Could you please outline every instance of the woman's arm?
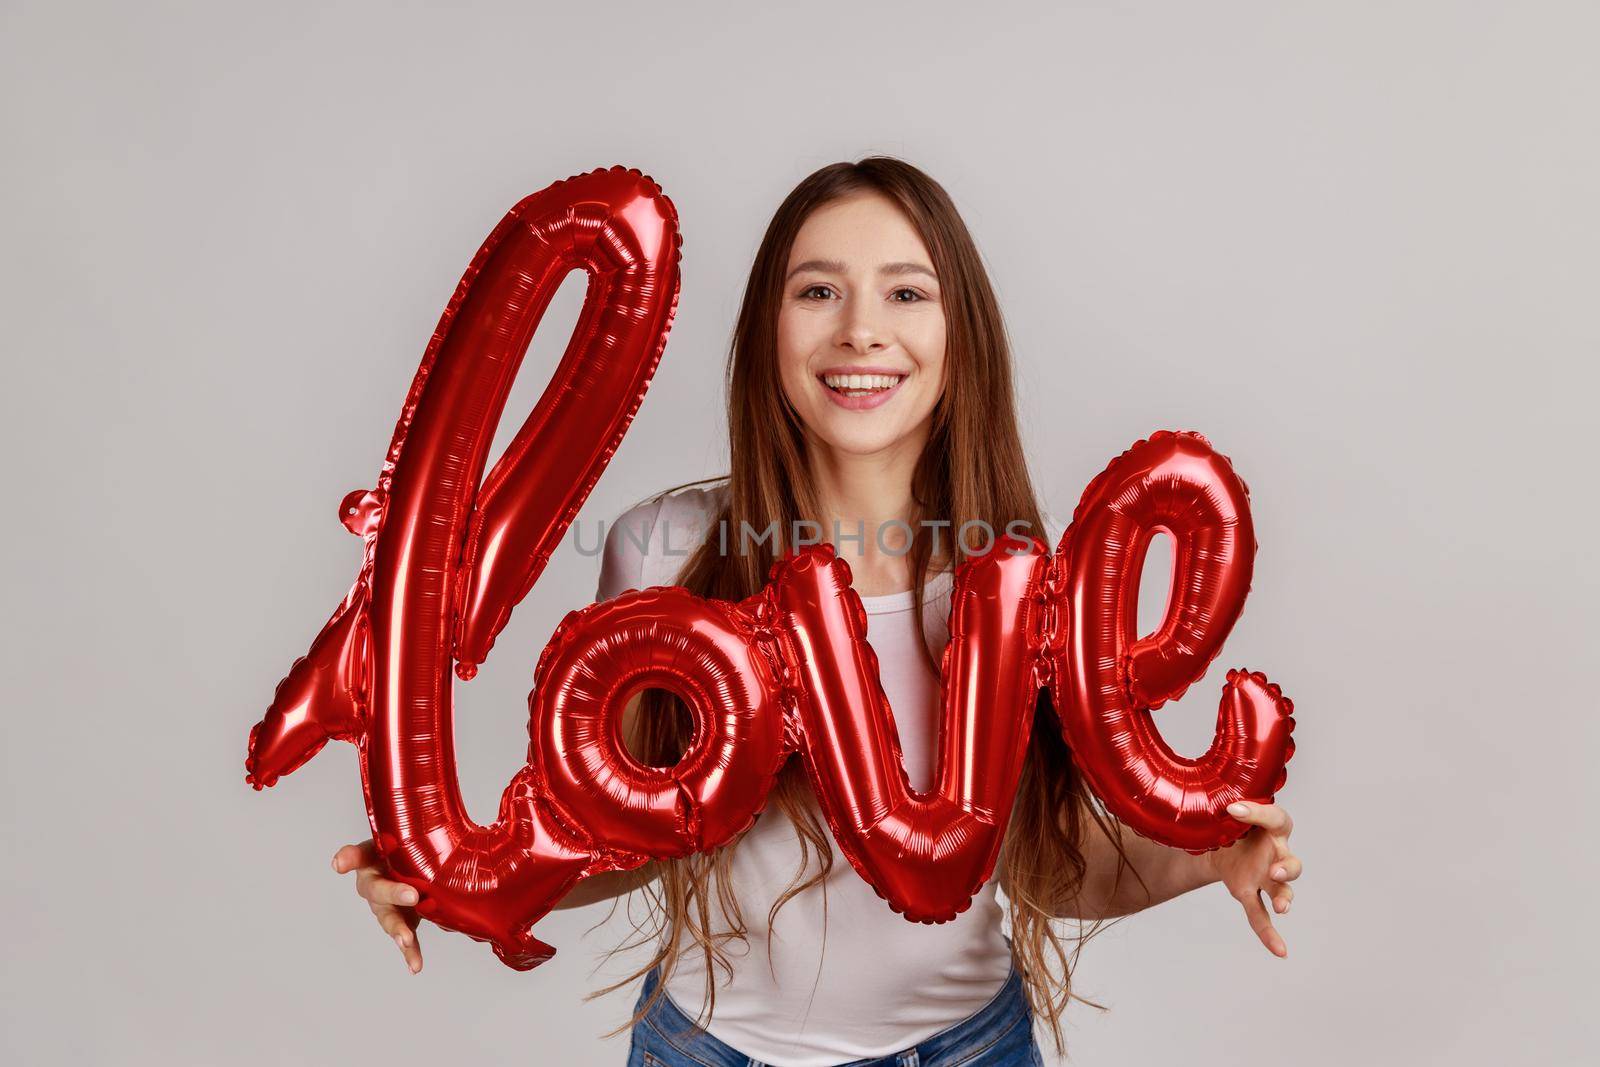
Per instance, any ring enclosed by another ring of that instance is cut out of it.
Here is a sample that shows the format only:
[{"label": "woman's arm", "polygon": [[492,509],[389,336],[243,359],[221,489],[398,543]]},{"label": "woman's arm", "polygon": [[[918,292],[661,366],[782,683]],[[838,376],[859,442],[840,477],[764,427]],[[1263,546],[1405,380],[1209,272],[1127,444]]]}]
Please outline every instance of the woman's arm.
[{"label": "woman's arm", "polygon": [[1289,884],[1302,873],[1302,862],[1288,847],[1293,823],[1287,811],[1278,805],[1241,802],[1229,806],[1229,815],[1251,826],[1245,835],[1228,847],[1196,855],[1162,845],[1129,831],[1119,834],[1126,861],[1122,862],[1116,845],[1087,810],[1080,815],[1086,830],[1081,848],[1086,867],[1081,891],[1057,913],[1061,917],[1094,920],[1132,914],[1213,882],[1221,882],[1242,907],[1253,931],[1274,956],[1287,956],[1287,948],[1259,895],[1267,892],[1274,912],[1286,915],[1294,894]]},{"label": "woman's arm", "polygon": [[[1082,886],[1063,917],[1096,920],[1132,914],[1217,881],[1219,876],[1210,860],[1211,852],[1197,857],[1181,849],[1164,846],[1125,829],[1119,834],[1126,861],[1122,863],[1116,844],[1098,822],[1086,809],[1080,817],[1085,830],[1081,849],[1086,868]],[[1113,833],[1120,829],[1112,818]]]}]

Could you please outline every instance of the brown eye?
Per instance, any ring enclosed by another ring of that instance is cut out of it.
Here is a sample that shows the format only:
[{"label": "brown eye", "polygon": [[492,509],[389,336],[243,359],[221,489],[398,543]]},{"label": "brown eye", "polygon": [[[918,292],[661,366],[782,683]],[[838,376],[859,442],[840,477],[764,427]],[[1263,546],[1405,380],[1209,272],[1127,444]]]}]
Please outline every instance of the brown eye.
[{"label": "brown eye", "polygon": [[827,287],[819,284],[810,286],[800,292],[799,296],[803,299],[826,299],[831,292]]},{"label": "brown eye", "polygon": [[[903,287],[894,291],[891,295],[894,302],[908,303],[920,301],[925,298],[920,293],[913,289]],[[903,297],[909,297],[909,299],[903,299]]]}]

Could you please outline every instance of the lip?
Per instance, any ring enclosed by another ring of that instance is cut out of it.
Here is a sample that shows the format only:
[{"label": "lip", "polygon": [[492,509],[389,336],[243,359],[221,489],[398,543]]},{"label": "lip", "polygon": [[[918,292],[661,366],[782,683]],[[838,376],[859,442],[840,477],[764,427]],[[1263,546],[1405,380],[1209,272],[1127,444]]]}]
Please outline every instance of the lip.
[{"label": "lip", "polygon": [[824,369],[816,374],[819,379],[830,374],[872,374],[908,376],[910,372],[908,369],[881,365],[847,364]]},{"label": "lip", "polygon": [[[911,372],[904,369],[885,366],[850,364],[829,368],[816,374],[816,381],[828,399],[842,408],[853,411],[871,410],[888,402],[908,380]],[[825,376],[836,374],[859,374],[900,375],[900,381],[892,387],[868,396],[856,397],[845,396],[828,387],[823,380]]]}]

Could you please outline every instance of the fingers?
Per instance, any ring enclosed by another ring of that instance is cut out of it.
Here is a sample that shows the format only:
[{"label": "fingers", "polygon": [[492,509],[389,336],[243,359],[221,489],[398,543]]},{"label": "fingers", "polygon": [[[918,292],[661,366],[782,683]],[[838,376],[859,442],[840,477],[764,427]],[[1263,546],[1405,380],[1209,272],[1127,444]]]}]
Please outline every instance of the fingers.
[{"label": "fingers", "polygon": [[370,903],[394,906],[411,906],[418,902],[418,893],[413,887],[384,877],[372,840],[358,844],[346,845],[337,851],[333,859],[334,869],[340,873],[356,872],[356,892]]},{"label": "fingers", "polygon": [[1261,901],[1258,891],[1253,890],[1236,896],[1245,911],[1249,924],[1267,949],[1280,958],[1287,956],[1287,946],[1273,926],[1270,916]]},{"label": "fingers", "polygon": [[1298,857],[1291,855],[1281,858],[1271,866],[1270,876],[1275,880],[1281,882],[1289,882],[1299,877],[1302,872],[1302,864]]},{"label": "fingers", "polygon": [[1294,897],[1294,890],[1288,883],[1299,877],[1302,871],[1301,861],[1295,856],[1291,854],[1273,864],[1269,873],[1273,883],[1264,887],[1273,901],[1274,910],[1279,914],[1286,914]]},{"label": "fingers", "polygon": [[358,895],[375,905],[384,905],[400,907],[415,905],[419,900],[417,891],[409,885],[383,877],[375,867],[364,867],[357,871],[356,888]]},{"label": "fingers", "polygon": [[1242,822],[1260,827],[1271,845],[1276,860],[1286,860],[1292,855],[1289,849],[1288,840],[1293,827],[1293,822],[1287,811],[1278,805],[1239,801],[1229,805],[1227,809],[1230,815]]},{"label": "fingers", "polygon": [[392,938],[401,952],[408,968],[414,974],[420,972],[422,963],[419,941],[416,934],[414,913],[408,913],[392,906],[373,903],[371,908],[380,925]]},{"label": "fingers", "polygon": [[[1265,865],[1270,882],[1234,894],[1244,910],[1251,927],[1267,949],[1280,958],[1287,956],[1287,945],[1273,925],[1271,916],[1261,898],[1262,890],[1268,894],[1273,912],[1282,915],[1289,911],[1294,895],[1293,888],[1288,884],[1302,874],[1302,862],[1289,850],[1288,839],[1293,827],[1293,821],[1286,810],[1275,804],[1238,801],[1228,805],[1228,813],[1241,822],[1261,828],[1263,837],[1270,843],[1273,858]],[[1239,871],[1252,881],[1256,877]]]},{"label": "fingers", "polygon": [[356,869],[378,865],[378,857],[373,843],[371,839],[357,844],[346,845],[337,850],[333,857],[332,866],[336,873],[344,874]]},{"label": "fingers", "polygon": [[337,850],[332,861],[333,870],[341,874],[356,871],[356,892],[367,902],[379,924],[396,943],[411,973],[419,973],[422,967],[420,945],[416,932],[418,917],[411,907],[419,901],[418,891],[412,886],[384,877],[374,843],[370,839],[361,843],[346,845]]},{"label": "fingers", "polygon": [[1246,801],[1239,801],[1228,805],[1228,813],[1239,821],[1253,825],[1260,826],[1275,835],[1287,836],[1292,830],[1292,820],[1286,810],[1275,804],[1262,804]]}]

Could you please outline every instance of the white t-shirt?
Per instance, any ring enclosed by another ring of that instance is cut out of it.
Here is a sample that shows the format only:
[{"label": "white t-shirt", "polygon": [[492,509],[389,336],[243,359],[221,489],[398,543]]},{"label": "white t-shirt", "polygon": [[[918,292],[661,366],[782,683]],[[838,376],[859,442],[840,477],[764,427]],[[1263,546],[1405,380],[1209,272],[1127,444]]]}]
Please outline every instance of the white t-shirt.
[{"label": "white t-shirt", "polygon": [[[818,1067],[886,1055],[910,1046],[974,1014],[996,995],[1010,972],[1010,947],[1002,931],[1003,908],[997,898],[997,874],[981,889],[968,909],[946,924],[919,924],[895,914],[853,868],[828,833],[834,863],[826,881],[786,901],[769,929],[766,919],[772,904],[796,879],[801,849],[793,823],[773,805],[763,813],[734,849],[730,877],[748,933],[748,943],[725,942],[732,978],[718,968],[714,1015],[703,1024],[716,1039],[757,1060],[796,1067]],[[708,533],[726,493],[725,483],[707,489],[687,488],[627,511],[608,529],[597,599],[609,599],[628,589],[674,584],[677,573]],[[894,715],[911,786],[920,791],[932,786],[940,680],[919,651],[910,590],[861,600],[868,617],[868,639],[877,655],[882,685]],[[666,985],[666,993],[691,1018],[700,1018],[706,997],[704,956],[691,944]],[[935,575],[924,593],[928,633],[936,649],[947,643],[952,575]],[[710,915],[715,931],[731,928],[715,903]],[[1062,531],[1046,519],[1051,550]]]}]

